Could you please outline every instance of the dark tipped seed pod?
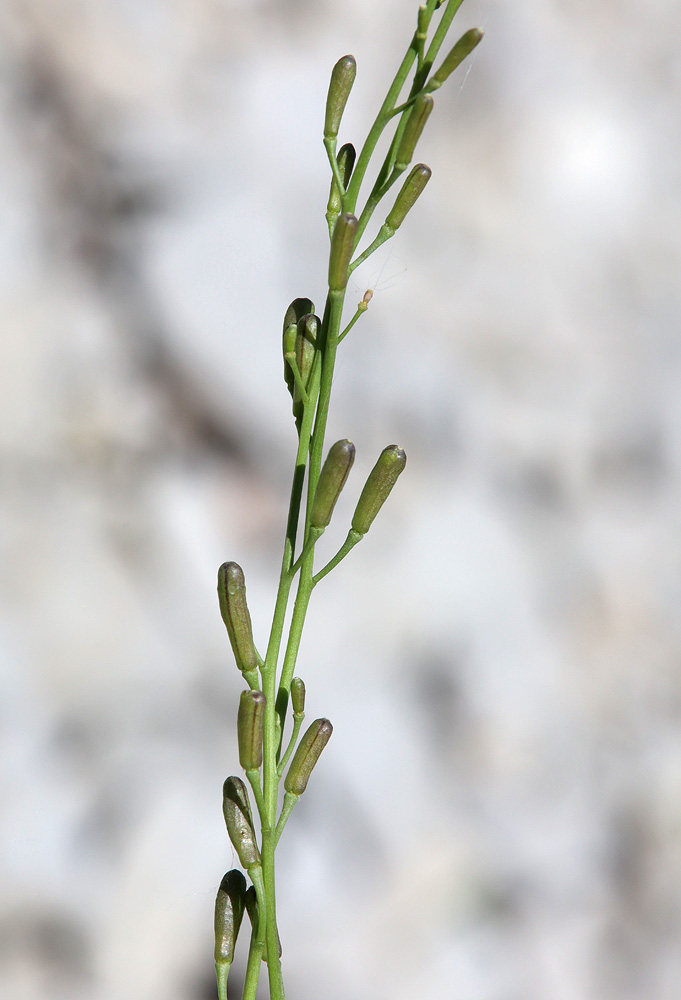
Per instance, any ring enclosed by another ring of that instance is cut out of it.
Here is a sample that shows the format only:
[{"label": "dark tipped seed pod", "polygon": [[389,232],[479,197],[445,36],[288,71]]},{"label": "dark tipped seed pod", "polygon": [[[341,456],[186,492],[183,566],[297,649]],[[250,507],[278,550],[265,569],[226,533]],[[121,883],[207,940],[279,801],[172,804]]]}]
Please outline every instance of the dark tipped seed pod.
[{"label": "dark tipped seed pod", "polygon": [[294,715],[301,715],[304,713],[306,689],[303,680],[297,677],[293,677],[291,684],[291,698]]},{"label": "dark tipped seed pod", "polygon": [[[355,162],[356,154],[355,148],[350,142],[342,146],[337,156],[337,161],[340,175],[345,191],[347,189]],[[337,216],[340,212],[342,207],[340,193],[334,179],[332,179],[327,207],[327,218]]]},{"label": "dark tipped seed pod", "polygon": [[356,61],[352,55],[347,55],[338,60],[332,71],[326,105],[324,132],[325,139],[335,139],[338,134],[343,113],[356,76]]},{"label": "dark tipped seed pod", "polygon": [[328,719],[317,719],[307,730],[300,742],[288,770],[284,783],[285,790],[295,795],[302,795],[306,788],[310,775],[333,731],[332,725]]},{"label": "dark tipped seed pod", "polygon": [[237,869],[233,869],[225,874],[218,890],[215,907],[215,962],[219,964],[230,963],[234,960],[235,945],[244,913],[246,890],[246,881],[242,872]]},{"label": "dark tipped seed pod", "polygon": [[265,695],[259,690],[245,690],[241,695],[237,720],[237,729],[240,765],[247,771],[260,769],[263,756],[263,735],[266,700]]},{"label": "dark tipped seed pod", "polygon": [[445,81],[474,49],[482,39],[484,32],[478,28],[473,28],[466,32],[455,44],[429,82],[428,89],[434,90],[440,87]]},{"label": "dark tipped seed pod", "polygon": [[406,463],[406,454],[398,445],[390,445],[383,450],[376,463],[369,475],[359,499],[352,521],[352,528],[358,533],[363,535],[368,531],[372,523],[394,486]]},{"label": "dark tipped seed pod", "polygon": [[434,105],[433,98],[428,94],[421,94],[415,101],[406,123],[396,154],[395,165],[397,169],[405,169],[412,159],[416,145]]},{"label": "dark tipped seed pod", "polygon": [[218,592],[221,614],[226,627],[237,665],[243,672],[255,670],[259,664],[253,640],[251,619],[246,600],[246,591],[243,570],[236,562],[225,562],[218,571]]},{"label": "dark tipped seed pod", "polygon": [[[318,317],[313,314],[306,314],[298,320],[295,344],[295,359],[303,385],[307,389],[315,356],[317,336],[321,323]],[[293,392],[293,413],[298,425],[302,418],[304,407],[299,388],[296,383]]]},{"label": "dark tipped seed pod", "polygon": [[355,445],[348,440],[339,440],[330,449],[320,474],[310,516],[310,524],[316,528],[326,528],[330,522],[335,505],[346,481],[355,458]]},{"label": "dark tipped seed pod", "polygon": [[247,870],[251,867],[260,863],[260,855],[253,826],[248,795],[244,782],[238,777],[232,776],[225,780],[223,788],[223,812],[229,836],[241,863]]},{"label": "dark tipped seed pod", "polygon": [[432,174],[429,167],[420,163],[413,168],[398,195],[394,205],[386,219],[386,225],[393,230],[398,229],[424,189]]},{"label": "dark tipped seed pod", "polygon": [[294,388],[294,378],[292,370],[286,358],[286,354],[295,353],[295,344],[298,322],[303,315],[314,313],[314,303],[308,298],[301,297],[294,299],[286,311],[283,326],[284,379],[292,395]]},{"label": "dark tipped seed pod", "polygon": [[341,291],[346,287],[348,279],[348,269],[351,259],[358,227],[358,221],[355,216],[349,213],[345,213],[338,216],[331,241],[328,284],[331,291]]}]

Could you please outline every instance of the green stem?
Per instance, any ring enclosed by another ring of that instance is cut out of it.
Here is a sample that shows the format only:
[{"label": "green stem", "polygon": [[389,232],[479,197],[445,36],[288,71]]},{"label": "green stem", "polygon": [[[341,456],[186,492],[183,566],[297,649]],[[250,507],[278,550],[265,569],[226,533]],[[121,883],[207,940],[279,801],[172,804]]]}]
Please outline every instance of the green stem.
[{"label": "green stem", "polygon": [[293,809],[300,796],[290,792],[286,792],[280,816],[275,831],[275,844],[278,843],[284,828]]},{"label": "green stem", "polygon": [[330,572],[340,563],[356,544],[365,536],[351,529],[348,534],[344,543],[336,554],[312,579],[312,587],[314,587]]},{"label": "green stem", "polygon": [[256,996],[259,976],[261,966],[264,947],[264,941],[258,943],[255,926],[252,930],[242,1000],[256,1000]]},{"label": "green stem", "polygon": [[294,713],[293,730],[286,750],[278,766],[277,771],[280,778],[295,747],[302,723],[304,719],[304,713]]},{"label": "green stem", "polygon": [[215,962],[217,982],[218,996],[218,1000],[227,1000],[227,983],[231,962]]}]

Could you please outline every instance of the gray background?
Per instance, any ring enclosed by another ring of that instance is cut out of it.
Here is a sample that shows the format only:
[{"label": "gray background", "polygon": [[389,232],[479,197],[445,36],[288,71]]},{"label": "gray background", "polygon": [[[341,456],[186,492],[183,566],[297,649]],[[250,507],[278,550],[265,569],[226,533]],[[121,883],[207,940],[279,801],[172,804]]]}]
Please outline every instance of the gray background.
[{"label": "gray background", "polygon": [[[298,670],[308,684],[309,717],[330,716],[335,735],[281,842],[279,897],[288,996],[298,1000],[673,1000],[681,987],[681,413],[679,324],[681,17],[674,1],[466,0],[454,34],[481,24],[487,36],[469,64],[440,93],[418,153],[435,172],[421,203],[388,249],[352,281],[350,305],[374,288],[370,311],[343,345],[328,435],[354,439],[359,456],[324,551],[333,552],[378,450],[396,440],[409,452],[407,471],[368,538],[315,594]],[[0,345],[0,753],[0,994],[9,1000],[203,1000],[212,997],[212,910],[215,888],[233,858],[220,815],[220,783],[237,765],[233,723],[241,685],[217,611],[214,574],[227,557],[244,565],[257,639],[263,647],[276,584],[294,440],[279,348],[283,310],[296,294],[324,298],[328,176],[320,136],[328,73],[338,56],[353,51],[360,67],[341,140],[361,140],[414,29],[412,0],[4,0],[0,6]]]}]

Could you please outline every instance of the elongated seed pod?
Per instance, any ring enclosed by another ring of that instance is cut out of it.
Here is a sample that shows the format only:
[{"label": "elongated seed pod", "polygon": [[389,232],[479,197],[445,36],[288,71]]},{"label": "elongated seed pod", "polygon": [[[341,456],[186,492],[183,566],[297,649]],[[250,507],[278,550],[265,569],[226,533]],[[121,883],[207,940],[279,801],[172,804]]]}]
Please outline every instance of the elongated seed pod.
[{"label": "elongated seed pod", "polygon": [[238,745],[240,765],[247,771],[260,769],[263,756],[263,735],[266,700],[265,695],[259,690],[246,690],[241,693],[237,722]]},{"label": "elongated seed pod", "polygon": [[253,639],[251,618],[246,601],[246,591],[243,570],[236,562],[226,562],[220,566],[218,573],[218,592],[221,614],[226,627],[237,665],[242,672],[257,670],[258,660]]},{"label": "elongated seed pod", "polygon": [[335,139],[338,134],[343,113],[356,76],[356,61],[352,55],[347,55],[338,60],[332,71],[326,105],[324,132],[325,139]]},{"label": "elongated seed pod", "polygon": [[[356,150],[352,143],[348,143],[342,146],[337,156],[337,160],[339,171],[343,186],[346,191],[348,186],[354,165],[356,156]],[[342,207],[340,193],[334,179],[332,178],[328,203],[327,206],[327,219],[337,216],[340,212]]]},{"label": "elongated seed pod", "polygon": [[229,837],[244,868],[248,869],[253,866],[260,863],[260,855],[253,826],[247,789],[243,781],[239,777],[232,776],[225,780],[223,788],[223,812]]},{"label": "elongated seed pod", "polygon": [[328,719],[319,719],[312,723],[300,741],[288,770],[284,783],[285,790],[296,795],[302,795],[306,788],[310,775],[333,731],[332,725]]},{"label": "elongated seed pod", "polygon": [[398,229],[424,189],[432,174],[430,168],[420,162],[413,168],[398,195],[394,205],[386,219],[386,225],[394,230]]},{"label": "elongated seed pod", "polygon": [[304,713],[306,689],[303,680],[297,677],[293,677],[291,684],[291,698],[293,711],[295,715],[301,715]]},{"label": "elongated seed pod", "polygon": [[355,216],[350,213],[344,213],[338,216],[331,241],[329,264],[329,275],[328,279],[329,289],[333,291],[341,291],[346,287],[348,279],[348,269],[351,259],[358,227],[358,221]]},{"label": "elongated seed pod", "polygon": [[398,445],[390,445],[383,450],[376,463],[369,475],[359,499],[352,521],[352,529],[363,535],[368,531],[375,518],[394,486],[406,463],[406,454]]},{"label": "elongated seed pod", "polygon": [[396,154],[395,167],[401,170],[406,168],[412,159],[416,145],[434,105],[433,98],[428,94],[421,94],[415,101],[406,123]]},{"label": "elongated seed pod", "polygon": [[282,343],[284,359],[284,378],[290,393],[293,394],[294,388],[294,375],[285,356],[290,353],[295,353],[295,342],[297,331],[297,324],[300,318],[307,314],[314,313],[314,304],[310,299],[303,297],[295,298],[289,306],[284,317]]},{"label": "elongated seed pod", "polygon": [[237,869],[233,869],[226,873],[222,880],[216,897],[214,925],[215,929],[215,963],[231,963],[234,958],[235,945],[244,913],[246,889],[246,881],[242,872]]},{"label": "elongated seed pod", "polygon": [[483,38],[484,32],[478,28],[473,28],[466,32],[455,44],[429,82],[428,89],[433,90],[439,88],[445,81],[473,50]]},{"label": "elongated seed pod", "polygon": [[[308,387],[316,350],[317,335],[321,325],[319,318],[313,314],[306,314],[298,320],[295,344],[295,358],[304,388]],[[300,391],[296,383],[293,393],[293,413],[299,427],[303,415],[304,406]]]},{"label": "elongated seed pod", "polygon": [[316,528],[326,528],[330,522],[335,505],[346,481],[355,457],[355,445],[348,440],[339,440],[330,449],[320,474],[310,516],[310,524]]}]

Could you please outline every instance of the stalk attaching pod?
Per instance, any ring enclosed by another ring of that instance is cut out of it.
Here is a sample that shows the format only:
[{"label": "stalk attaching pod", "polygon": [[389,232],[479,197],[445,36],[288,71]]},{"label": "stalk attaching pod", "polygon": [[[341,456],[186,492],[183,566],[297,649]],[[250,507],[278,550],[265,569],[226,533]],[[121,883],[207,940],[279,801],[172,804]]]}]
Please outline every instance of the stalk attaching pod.
[{"label": "stalk attaching pod", "polygon": [[401,189],[393,206],[386,219],[386,224],[391,230],[395,231],[400,227],[406,216],[422,193],[432,174],[431,169],[423,163],[415,165]]},{"label": "stalk attaching pod", "polygon": [[398,445],[390,445],[383,450],[368,477],[359,499],[352,521],[352,529],[361,535],[366,534],[394,486],[406,463],[406,454]]},{"label": "stalk attaching pod", "polygon": [[428,94],[422,93],[416,99],[407,119],[403,133],[396,152],[395,168],[400,171],[405,169],[412,160],[415,148],[434,105],[433,97]]},{"label": "stalk attaching pod", "polygon": [[445,58],[441,65],[428,82],[427,89],[431,91],[439,88],[481,41],[484,34],[483,29],[473,28],[466,32],[455,44]]},{"label": "stalk attaching pod", "polygon": [[338,216],[331,241],[328,283],[330,291],[342,291],[346,287],[348,279],[348,270],[354,248],[358,227],[358,219],[350,213],[344,213]]},{"label": "stalk attaching pod", "polygon": [[[345,190],[346,192],[350,180],[356,157],[356,151],[353,143],[348,143],[343,145],[337,155],[337,161],[339,172]],[[331,223],[335,219],[342,209],[342,205],[341,196],[334,178],[332,178],[326,214],[327,222]]]},{"label": "stalk attaching pod", "polygon": [[246,590],[243,569],[235,562],[231,561],[221,564],[218,573],[218,592],[220,609],[237,665],[250,682],[257,676],[258,658],[253,639],[251,619],[246,600]]},{"label": "stalk attaching pod", "polygon": [[[321,326],[321,320],[314,314],[306,314],[298,320],[295,344],[295,360],[303,387],[307,391],[315,355],[318,332]],[[298,427],[302,419],[304,410],[304,402],[298,383],[294,385],[292,410]]]},{"label": "stalk attaching pod", "polygon": [[262,763],[263,753],[263,738],[266,698],[262,691],[256,690],[246,690],[241,693],[237,719],[237,728],[239,755],[240,764],[246,772],[259,769]]},{"label": "stalk attaching pod", "polygon": [[343,113],[356,76],[356,61],[352,55],[347,55],[340,58],[333,68],[327,98],[325,115],[324,136],[325,140],[336,140],[338,133]]},{"label": "stalk attaching pod", "polygon": [[300,741],[288,770],[284,783],[285,790],[293,795],[300,796],[305,791],[310,775],[322,752],[329,740],[333,730],[331,722],[327,719],[319,719],[312,723]]},{"label": "stalk attaching pod", "polygon": [[242,872],[237,869],[233,869],[224,875],[216,897],[214,925],[215,929],[215,964],[231,964],[234,958],[235,945],[244,913],[246,888],[246,881]]},{"label": "stalk attaching pod", "polygon": [[355,458],[355,447],[353,443],[345,439],[336,442],[330,449],[321,471],[316,490],[310,517],[310,525],[315,528],[326,528],[330,522],[335,505],[346,481]]},{"label": "stalk attaching pod", "polygon": [[246,786],[240,778],[231,776],[226,779],[223,788],[223,812],[228,833],[231,841],[244,868],[248,870],[254,866],[260,865],[260,854],[257,844]]}]

